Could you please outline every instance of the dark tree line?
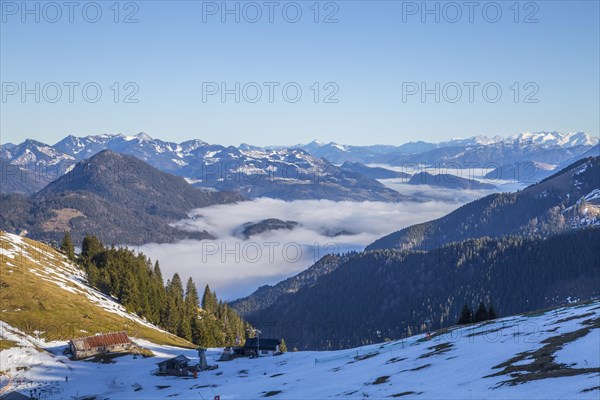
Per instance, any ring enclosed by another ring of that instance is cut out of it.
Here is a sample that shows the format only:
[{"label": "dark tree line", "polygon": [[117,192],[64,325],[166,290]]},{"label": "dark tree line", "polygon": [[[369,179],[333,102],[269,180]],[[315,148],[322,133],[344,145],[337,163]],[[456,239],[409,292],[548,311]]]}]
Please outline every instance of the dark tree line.
[{"label": "dark tree line", "polygon": [[474,314],[471,308],[468,304],[464,305],[461,311],[461,313],[457,322],[458,325],[462,325],[472,323],[481,322],[498,318],[498,314],[497,313],[491,304],[487,308],[483,302],[480,302],[477,309]]},{"label": "dark tree line", "polygon": [[[501,239],[481,238],[452,243],[436,250],[424,251],[377,250],[364,252],[352,257],[328,274],[322,276],[312,285],[281,297],[268,307],[248,315],[248,320],[256,327],[282,333],[275,336],[285,336],[288,347],[303,349],[324,349],[347,348],[380,341],[385,338],[396,339],[426,331],[428,320],[433,330],[456,324],[464,304],[476,305],[483,302],[507,315],[563,304],[569,296],[587,299],[600,294],[597,283],[600,276],[600,228],[577,230],[544,239],[538,238],[506,237]],[[489,307],[486,312],[473,310],[475,319],[489,317]],[[294,327],[294,336],[290,335],[290,327]]]},{"label": "dark tree line", "polygon": [[[102,292],[115,298],[129,311],[168,331],[203,347],[211,347],[231,345],[244,342],[246,329],[250,327],[225,303],[218,300],[216,293],[206,286],[201,301],[194,281],[190,277],[185,285],[177,272],[165,284],[158,261],[154,263],[142,253],[137,253],[127,248],[107,247],[95,236],[86,235],[82,241],[81,254],[77,261],[86,273],[89,284]],[[70,236],[66,233],[60,248],[69,258],[74,259],[74,249]]]}]

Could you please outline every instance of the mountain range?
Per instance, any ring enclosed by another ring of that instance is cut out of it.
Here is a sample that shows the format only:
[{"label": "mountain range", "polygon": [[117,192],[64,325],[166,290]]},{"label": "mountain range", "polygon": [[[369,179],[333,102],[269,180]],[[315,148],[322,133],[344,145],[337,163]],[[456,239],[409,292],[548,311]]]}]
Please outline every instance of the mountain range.
[{"label": "mountain range", "polygon": [[[451,242],[480,237],[499,237],[507,235],[540,235],[545,236],[567,230],[583,221],[584,226],[597,223],[595,217],[589,221],[572,207],[579,201],[600,188],[600,156],[581,160],[550,177],[521,191],[510,193],[498,193],[489,195],[465,205],[437,220],[411,226],[379,239],[367,247],[367,250],[394,248],[405,250],[419,249],[424,250],[431,250]],[[588,213],[594,215],[595,206],[590,204]]]},{"label": "mountain range", "polygon": [[427,172],[419,172],[410,178],[407,183],[411,185],[427,185],[446,188],[459,189],[473,189],[492,190],[497,188],[494,185],[477,181],[478,180],[463,178],[455,175],[442,173],[440,174],[431,174]]},{"label": "mountain range", "polygon": [[[421,166],[461,168],[487,168],[491,170],[514,163],[542,165],[548,166],[533,177],[537,181],[551,174],[555,165],[563,167],[583,157],[599,155],[598,138],[582,133],[539,132],[514,135],[508,138],[479,136],[436,143],[412,142],[398,146],[388,145],[354,146],[314,141],[305,145],[269,147],[261,147],[244,144],[237,147],[210,144],[198,139],[175,143],[152,138],[144,132],[131,137],[121,134],[78,137],[70,135],[51,146],[32,139],[19,144],[3,144],[0,150],[4,173],[8,174],[0,189],[2,193],[19,193],[30,195],[68,171],[78,162],[91,157],[103,150],[134,156],[160,170],[184,177],[193,185],[208,190],[233,190],[247,198],[268,197],[286,200],[317,199],[364,201],[400,201],[409,199],[382,184],[377,179],[404,178],[409,179],[414,169]],[[369,166],[368,164],[407,166],[407,171],[399,172],[386,168]]]},{"label": "mountain range", "polygon": [[[143,132],[135,136],[115,135],[102,135],[80,138],[69,136],[51,146],[30,139],[18,145],[3,146],[0,153],[4,161],[27,171],[42,171],[42,173],[28,175],[55,179],[69,170],[75,163],[88,158],[103,150],[134,156],[160,170],[184,177],[194,186],[208,190],[235,191],[247,198],[268,197],[287,200],[316,199],[366,201],[399,201],[408,199],[374,179],[355,172],[342,169],[326,160],[314,157],[299,149],[263,149],[249,145],[233,146],[210,145],[200,140],[192,140],[180,143],[167,142],[152,138]],[[38,189],[36,180],[28,187],[5,186],[1,192],[8,193],[17,191],[29,195]]]},{"label": "mountain range", "polygon": [[478,163],[481,168],[489,163],[526,161],[551,162],[557,163],[568,158],[570,154],[578,154],[598,144],[600,139],[581,132],[568,133],[552,132],[524,132],[507,138],[479,136],[463,139],[457,139],[436,143],[420,141],[407,143],[399,146],[386,146],[382,145],[368,146],[357,146],[341,145],[333,142],[325,143],[314,141],[308,144],[294,146],[303,149],[315,156],[325,158],[337,164],[341,164],[347,161],[368,164],[377,164],[400,165],[413,162],[427,164],[437,163],[441,164],[454,163],[462,164],[469,163]]},{"label": "mountain range", "polygon": [[377,240],[360,253],[327,256],[302,273],[273,286],[264,286],[249,296],[232,302],[232,307],[242,314],[255,326],[286,330],[291,326],[299,327],[314,326],[326,331],[321,337],[313,334],[297,335],[294,345],[303,348],[349,347],[377,340],[373,332],[382,331],[393,337],[424,331],[426,320],[431,320],[435,328],[447,326],[456,321],[462,305],[480,302],[492,303],[504,314],[561,304],[568,298],[589,298],[600,295],[596,283],[600,276],[600,250],[596,244],[600,239],[600,156],[581,160],[522,191],[514,193],[493,194],[465,205],[440,219],[411,226]]},{"label": "mountain range", "polygon": [[190,232],[177,229],[169,225],[174,221],[188,217],[186,213],[192,209],[215,204],[225,204],[243,200],[239,194],[230,192],[206,192],[191,186],[184,179],[159,170],[134,157],[104,150],[88,159],[79,162],[68,172],[29,197],[17,194],[0,195],[4,208],[11,211],[0,215],[0,229],[13,233],[25,234],[33,239],[59,241],[66,230],[70,231],[74,241],[79,244],[86,233],[93,233],[109,244],[141,244],[151,242],[171,242],[177,239],[191,238],[202,239],[213,237],[206,232]]}]

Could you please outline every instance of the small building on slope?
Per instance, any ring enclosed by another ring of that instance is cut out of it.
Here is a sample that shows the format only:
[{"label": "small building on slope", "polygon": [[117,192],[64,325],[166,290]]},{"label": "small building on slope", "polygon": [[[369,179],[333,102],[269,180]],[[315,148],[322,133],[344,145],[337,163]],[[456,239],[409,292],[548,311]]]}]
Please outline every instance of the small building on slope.
[{"label": "small building on slope", "polygon": [[244,355],[254,357],[267,356],[271,356],[276,355],[281,353],[280,349],[281,341],[277,339],[255,338],[248,338],[245,343],[243,349]]},{"label": "small building on slope", "polygon": [[158,367],[157,375],[161,375],[182,376],[187,376],[189,375],[198,369],[197,366],[190,366],[189,364],[191,360],[183,355],[179,355],[179,356],[157,363]]},{"label": "small building on slope", "polygon": [[81,359],[93,356],[115,353],[129,353],[135,349],[135,345],[129,338],[125,331],[121,331],[119,332],[113,332],[80,338],[71,339],[69,343],[69,347],[74,359]]}]

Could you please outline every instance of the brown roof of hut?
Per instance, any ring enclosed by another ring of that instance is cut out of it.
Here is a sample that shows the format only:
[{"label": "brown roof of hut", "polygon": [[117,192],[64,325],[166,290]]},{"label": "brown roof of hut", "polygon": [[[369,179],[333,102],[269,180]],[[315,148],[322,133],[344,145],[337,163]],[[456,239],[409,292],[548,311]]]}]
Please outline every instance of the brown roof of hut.
[{"label": "brown roof of hut", "polygon": [[131,343],[130,339],[125,331],[120,331],[97,335],[80,338],[72,339],[72,341],[77,350],[82,351],[94,349],[94,348],[105,347],[123,344],[127,344]]}]

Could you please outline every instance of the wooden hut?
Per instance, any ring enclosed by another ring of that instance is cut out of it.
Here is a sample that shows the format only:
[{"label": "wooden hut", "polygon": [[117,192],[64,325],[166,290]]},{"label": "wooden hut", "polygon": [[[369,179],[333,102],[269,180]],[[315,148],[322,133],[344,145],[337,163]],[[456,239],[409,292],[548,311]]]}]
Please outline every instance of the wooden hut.
[{"label": "wooden hut", "polygon": [[187,376],[194,372],[194,370],[198,370],[196,366],[189,367],[190,359],[183,355],[179,355],[179,356],[157,363],[158,367],[157,375]]},{"label": "wooden hut", "polygon": [[125,331],[120,331],[79,338],[71,339],[69,343],[69,347],[74,359],[80,359],[98,355],[101,355],[115,353],[130,353],[135,347]]}]

